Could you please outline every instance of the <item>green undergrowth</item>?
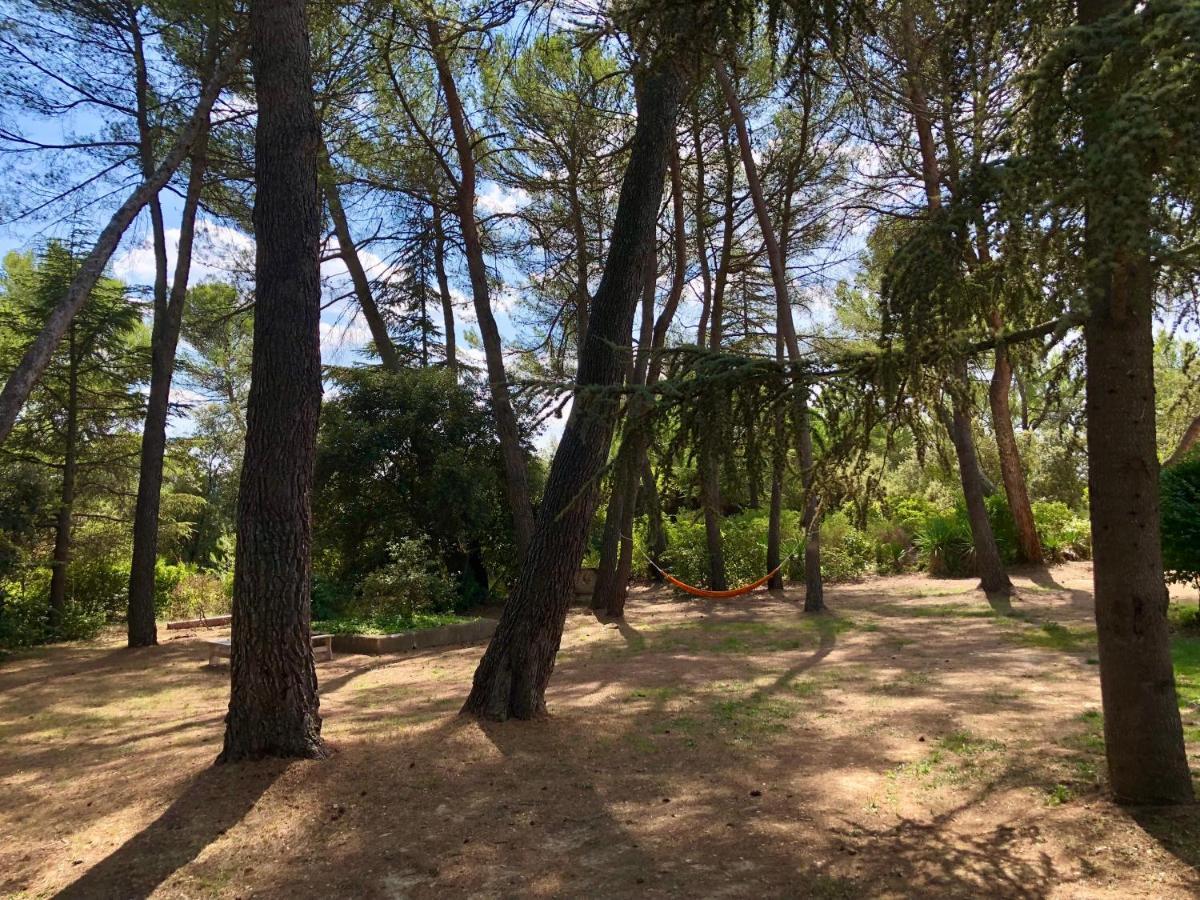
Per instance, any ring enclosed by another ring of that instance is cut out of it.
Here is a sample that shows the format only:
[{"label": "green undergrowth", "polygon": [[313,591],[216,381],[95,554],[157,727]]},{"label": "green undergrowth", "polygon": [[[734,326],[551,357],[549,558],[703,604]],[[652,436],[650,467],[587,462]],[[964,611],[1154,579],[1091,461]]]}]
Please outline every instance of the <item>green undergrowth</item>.
[{"label": "green undergrowth", "polygon": [[347,617],[316,620],[312,623],[313,633],[382,635],[414,630],[420,630],[475,621],[474,617],[467,617],[449,613],[416,613],[410,616],[393,615],[363,618]]}]

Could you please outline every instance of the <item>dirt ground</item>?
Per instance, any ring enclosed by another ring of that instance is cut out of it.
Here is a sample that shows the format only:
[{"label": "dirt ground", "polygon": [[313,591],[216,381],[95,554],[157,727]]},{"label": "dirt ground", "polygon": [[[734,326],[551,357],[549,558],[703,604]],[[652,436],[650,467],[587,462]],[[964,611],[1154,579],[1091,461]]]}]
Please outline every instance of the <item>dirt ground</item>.
[{"label": "dirt ground", "polygon": [[603,623],[582,609],[571,612],[548,700],[553,715],[544,721],[483,726],[457,717],[480,647],[377,658],[347,654],[318,665],[326,736],[337,752],[330,761],[217,766],[229,670],[206,668],[200,633],[161,632],[162,647],[127,652],[117,636],[10,657],[0,668],[0,895],[23,897],[667,897],[1200,897],[1200,814],[1118,810],[1105,798],[1089,566],[1074,564],[1017,576],[1016,617],[998,616],[970,582],[902,576],[830,588],[828,617],[803,617],[790,593],[711,603],[646,589],[632,598],[624,624]]}]

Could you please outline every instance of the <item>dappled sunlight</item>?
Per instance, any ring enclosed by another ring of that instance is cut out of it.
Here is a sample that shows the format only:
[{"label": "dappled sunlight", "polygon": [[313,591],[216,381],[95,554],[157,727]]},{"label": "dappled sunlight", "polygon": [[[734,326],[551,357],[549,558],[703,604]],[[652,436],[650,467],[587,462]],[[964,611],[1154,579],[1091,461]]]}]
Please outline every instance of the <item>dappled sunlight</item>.
[{"label": "dappled sunlight", "polygon": [[[1105,800],[1096,675],[1081,649],[1013,642],[1007,621],[971,615],[933,592],[919,597],[908,577],[830,589],[830,615],[805,618],[790,597],[755,596],[736,609],[699,606],[655,591],[635,596],[622,626],[572,614],[548,698],[551,716],[532,722],[481,723],[458,716],[480,648],[384,657],[341,655],[318,666],[326,737],[337,752],[328,762],[211,767],[221,742],[226,682],[206,669],[194,634],[156,655],[114,656],[104,645],[14,659],[0,671],[0,715],[7,739],[0,775],[11,799],[0,820],[17,841],[1,853],[4,891],[191,895],[426,894],[457,892],[639,896],[649,893],[808,894],[823,896],[1002,893],[1006,896],[1110,895],[1152,877],[1168,897],[1200,888],[1182,850]],[[1027,616],[1077,625],[1067,592],[1033,594],[1018,601]],[[961,601],[965,609],[988,609],[982,596]]]}]

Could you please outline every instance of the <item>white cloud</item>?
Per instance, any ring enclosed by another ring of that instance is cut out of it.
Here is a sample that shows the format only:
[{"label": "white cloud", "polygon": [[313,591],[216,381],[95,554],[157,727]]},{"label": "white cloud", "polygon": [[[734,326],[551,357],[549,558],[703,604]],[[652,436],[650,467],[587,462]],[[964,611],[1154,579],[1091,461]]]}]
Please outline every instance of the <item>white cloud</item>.
[{"label": "white cloud", "polygon": [[523,188],[508,189],[494,182],[488,182],[486,188],[476,196],[476,205],[479,209],[487,213],[494,213],[511,214],[529,204],[531,200],[530,195]]},{"label": "white cloud", "polygon": [[[229,280],[238,272],[252,265],[254,243],[253,238],[236,229],[206,220],[198,220],[188,283],[195,284],[205,280]],[[135,245],[125,248],[114,257],[112,267],[114,275],[123,280],[135,284],[153,284],[155,277],[155,258],[152,238],[147,236]],[[177,256],[180,233],[180,228],[166,229],[168,273],[173,276]]]}]

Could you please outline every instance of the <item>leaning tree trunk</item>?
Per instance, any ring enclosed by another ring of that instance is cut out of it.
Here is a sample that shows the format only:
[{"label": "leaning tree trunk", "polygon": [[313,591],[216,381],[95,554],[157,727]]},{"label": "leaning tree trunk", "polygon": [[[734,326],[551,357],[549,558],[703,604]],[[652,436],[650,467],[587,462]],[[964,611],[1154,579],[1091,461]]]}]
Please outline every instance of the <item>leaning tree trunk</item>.
[{"label": "leaning tree trunk", "polygon": [[1023,467],[1012,421],[1012,415],[1009,402],[1013,371],[1007,348],[1002,344],[997,346],[995,353],[995,367],[989,389],[989,399],[1005,494],[1015,524],[1021,555],[1027,563],[1040,564],[1044,561],[1043,551],[1034,520]]},{"label": "leaning tree trunk", "polygon": [[974,547],[976,568],[981,579],[980,588],[989,593],[1010,594],[1013,588],[1005,570],[988,516],[983,482],[980,474],[968,408],[965,401],[955,397],[949,424],[949,430],[955,449]]},{"label": "leaning tree trunk", "polygon": [[[1110,246],[1108,235],[1136,233],[1151,245],[1150,197],[1100,195],[1088,198],[1084,253],[1094,278],[1089,294],[1090,314],[1085,326],[1086,401],[1090,512],[1094,563],[1094,587],[1106,751],[1111,787],[1118,801],[1139,804],[1190,803],[1193,796],[1172,665],[1161,547],[1153,349],[1155,270],[1144,250]],[[1084,145],[1107,146],[1127,137],[1110,115],[1106,95],[1129,90],[1128,65],[1116,54],[1104,60],[1103,74],[1087,66],[1098,85],[1084,120]],[[1135,16],[1132,7],[1117,0],[1079,0],[1078,17],[1087,27],[1106,15]],[[1149,183],[1134,177],[1129,185]]]},{"label": "leaning tree trunk", "polygon": [[[647,518],[647,554],[655,566],[660,566],[667,547],[667,543],[660,498],[656,480],[648,455],[643,458],[642,483],[641,493],[645,498],[645,506]],[[653,566],[648,566],[647,575],[657,581],[663,581],[661,572]]]},{"label": "leaning tree trunk", "polygon": [[460,176],[456,192],[456,204],[474,306],[488,374],[490,396],[504,468],[506,490],[513,520],[518,554],[522,559],[527,551],[534,526],[534,520],[525,454],[522,447],[519,424],[511,402],[500,334],[490,302],[490,291],[482,241],[475,215],[476,185],[476,145],[469,133],[467,119],[437,23],[429,19],[428,32],[440,86],[446,101],[446,107],[459,164]]},{"label": "leaning tree trunk", "polygon": [[328,158],[327,153],[323,152],[326,164],[323,181],[323,190],[339,246],[339,255],[346,266],[357,299],[383,367],[390,371],[397,371],[401,368],[399,356],[373,293],[370,280],[363,265],[351,232],[332,165]]},{"label": "leaning tree trunk", "polygon": [[33,387],[44,372],[69,325],[90,294],[126,230],[140,211],[165,185],[190,151],[192,145],[203,129],[216,97],[241,58],[243,51],[242,43],[238,39],[203,90],[192,116],[179,135],[174,145],[152,177],[142,182],[116,211],[79,269],[64,296],[51,313],[38,336],[30,346],[0,392],[0,445],[8,438],[19,413]]},{"label": "leaning tree trunk", "polygon": [[197,140],[191,156],[191,168],[182,216],[175,272],[170,294],[161,310],[156,310],[151,349],[152,364],[150,385],[141,448],[138,490],[133,523],[133,543],[130,573],[127,630],[129,647],[153,646],[157,643],[155,616],[155,570],[158,546],[158,528],[170,392],[187,291],[196,220],[207,162],[206,152],[207,136],[206,130]]},{"label": "leaning tree trunk", "polygon": [[1186,429],[1172,453],[1162,465],[1170,466],[1182,461],[1200,440],[1200,416],[1196,416]]},{"label": "leaning tree trunk", "polygon": [[618,203],[606,265],[593,301],[586,341],[580,355],[575,401],[551,468],[528,556],[475,676],[462,712],[491,719],[529,718],[545,711],[545,691],[551,676],[568,609],[571,580],[583,555],[588,528],[597,502],[597,481],[608,454],[617,412],[617,400],[607,388],[620,383],[628,356],[634,312],[642,289],[645,267],[654,247],[656,223],[680,99],[686,88],[686,77],[672,64],[646,71],[637,99],[638,120]]},{"label": "leaning tree trunk", "polygon": [[321,737],[317,681],[310,640],[311,540],[311,495],[321,393],[319,248],[321,233],[321,207],[317,176],[320,136],[314,109],[304,0],[259,0],[250,4],[251,52],[258,105],[255,154],[256,309],[254,319],[253,372],[248,405],[246,443],[238,502],[238,543],[234,585],[230,702],[221,762],[264,757],[324,758],[328,752]]},{"label": "leaning tree trunk", "polygon": [[[724,63],[719,60],[714,67],[714,73],[734,122],[741,157],[771,271],[777,311],[777,327],[792,367],[801,366],[802,360],[790,302],[784,254],[772,223],[759,176],[742,107]],[[807,613],[825,610],[820,556],[819,499],[816,492],[813,444],[808,398],[802,393],[797,410],[797,446],[805,495],[804,512],[806,594],[804,608]]]},{"label": "leaning tree trunk", "polygon": [[[596,589],[592,604],[614,618],[622,617],[632,568],[632,532],[636,510],[639,481],[644,481],[651,439],[648,418],[653,398],[634,395],[628,403],[626,421],[632,423],[624,439],[632,442],[621,450],[629,469],[619,470],[617,484],[622,486],[607,509]],[[672,283],[662,311],[656,321],[653,316],[657,274],[657,256],[651,253],[647,279],[643,289],[638,351],[633,380],[635,384],[655,385],[661,374],[663,358],[656,352],[663,348],[686,283],[686,225],[681,168],[677,145],[673,143],[669,164],[672,191],[674,254]],[[665,547],[660,511],[654,510],[659,516],[654,533],[652,554],[657,547],[659,556]],[[612,530],[619,544],[609,545],[609,521],[618,523]],[[657,495],[651,501],[657,505]]]}]

